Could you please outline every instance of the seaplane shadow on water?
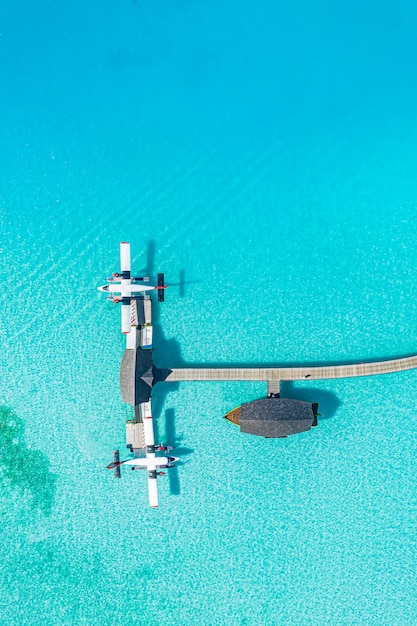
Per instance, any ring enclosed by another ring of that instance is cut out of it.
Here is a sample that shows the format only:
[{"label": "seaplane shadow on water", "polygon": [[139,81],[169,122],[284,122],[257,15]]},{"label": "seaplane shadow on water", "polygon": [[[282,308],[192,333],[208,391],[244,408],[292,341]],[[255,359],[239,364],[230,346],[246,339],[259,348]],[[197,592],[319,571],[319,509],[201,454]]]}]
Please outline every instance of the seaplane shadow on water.
[{"label": "seaplane shadow on water", "polygon": [[334,393],[327,390],[310,387],[295,387],[293,381],[281,381],[281,393],[283,397],[309,402],[312,397],[316,403],[317,402],[320,408],[319,419],[330,419],[335,415],[342,403],[338,397]]},{"label": "seaplane shadow on water", "polygon": [[156,244],[156,240],[150,240],[147,247],[146,254],[146,263],[145,267],[140,271],[147,276],[155,276],[155,266]]},{"label": "seaplane shadow on water", "polygon": [[[143,275],[149,277],[155,276],[156,240],[150,240],[147,247],[146,256],[146,266],[139,272]],[[179,272],[179,278],[178,282],[168,282],[167,287],[179,287],[179,297],[183,299],[186,295],[186,286],[192,284],[200,283],[200,280],[186,280],[185,275],[185,269],[181,269]],[[154,325],[159,321],[159,310],[156,306],[154,317],[153,315]]]},{"label": "seaplane shadow on water", "polygon": [[202,282],[199,280],[185,280],[185,269],[181,269],[179,273],[179,282],[177,283],[169,283],[170,288],[171,287],[179,287],[179,296],[180,298],[184,298],[186,294],[186,285],[195,284]]},{"label": "seaplane shadow on water", "polygon": [[[175,408],[168,408],[165,412],[165,434],[167,443],[172,447],[176,454],[178,454],[181,459],[193,453],[194,449],[184,445],[182,437],[177,435],[176,431]],[[184,464],[185,461],[180,460],[168,474],[170,490],[171,495],[180,495],[180,484],[177,467]]]}]

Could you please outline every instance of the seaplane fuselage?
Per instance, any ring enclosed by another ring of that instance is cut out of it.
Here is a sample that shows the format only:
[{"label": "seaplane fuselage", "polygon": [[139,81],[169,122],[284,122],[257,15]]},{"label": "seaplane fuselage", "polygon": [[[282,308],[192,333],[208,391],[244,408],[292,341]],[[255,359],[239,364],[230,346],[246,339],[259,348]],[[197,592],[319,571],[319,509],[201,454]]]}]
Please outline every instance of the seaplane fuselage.
[{"label": "seaplane fuselage", "polygon": [[161,287],[144,284],[137,284],[129,282],[119,283],[112,283],[108,284],[98,287],[99,291],[123,295],[129,296],[132,295],[148,291],[161,289]]},{"label": "seaplane fuselage", "polygon": [[170,467],[176,462],[180,460],[179,457],[165,456],[160,457],[147,455],[146,457],[140,458],[134,458],[123,461],[120,461],[118,464],[112,463],[106,469],[113,469],[117,465],[129,465],[131,466],[150,470],[158,468],[165,468]]}]

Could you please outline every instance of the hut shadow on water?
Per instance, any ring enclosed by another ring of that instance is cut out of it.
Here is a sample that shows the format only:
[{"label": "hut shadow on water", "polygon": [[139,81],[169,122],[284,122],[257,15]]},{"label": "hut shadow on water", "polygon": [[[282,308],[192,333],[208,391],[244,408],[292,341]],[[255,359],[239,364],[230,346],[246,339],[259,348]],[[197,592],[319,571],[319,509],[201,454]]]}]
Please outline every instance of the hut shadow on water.
[{"label": "hut shadow on water", "polygon": [[292,381],[281,381],[281,397],[294,399],[312,403],[318,402],[319,419],[329,419],[335,416],[336,412],[342,403],[338,397],[333,392],[322,389],[310,387],[296,387]]},{"label": "hut shadow on water", "polygon": [[0,410],[0,463],[2,484],[4,489],[16,490],[22,494],[26,491],[30,493],[32,509],[37,509],[47,516],[51,514],[55,493],[57,476],[49,471],[49,461],[47,456],[40,451],[32,450],[26,446],[24,432],[25,428],[23,420],[16,415],[10,408],[2,406]]}]

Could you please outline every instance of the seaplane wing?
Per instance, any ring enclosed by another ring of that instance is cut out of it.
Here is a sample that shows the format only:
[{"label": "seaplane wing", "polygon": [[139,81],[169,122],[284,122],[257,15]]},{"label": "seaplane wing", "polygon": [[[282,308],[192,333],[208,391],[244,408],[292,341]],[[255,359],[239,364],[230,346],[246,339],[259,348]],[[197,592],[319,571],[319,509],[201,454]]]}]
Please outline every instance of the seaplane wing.
[{"label": "seaplane wing", "polygon": [[159,504],[158,488],[156,467],[155,470],[148,469],[148,487],[149,505],[154,508],[157,508]]},{"label": "seaplane wing", "polygon": [[158,507],[159,503],[156,466],[156,462],[154,432],[151,404],[152,403],[148,402],[143,404],[143,413],[144,437],[146,449],[146,460],[148,464],[148,485],[149,505],[152,507]]},{"label": "seaplane wing", "polygon": [[120,262],[121,272],[122,276],[121,277],[122,281],[130,281],[131,277],[131,262],[130,243],[126,242],[120,242]]}]

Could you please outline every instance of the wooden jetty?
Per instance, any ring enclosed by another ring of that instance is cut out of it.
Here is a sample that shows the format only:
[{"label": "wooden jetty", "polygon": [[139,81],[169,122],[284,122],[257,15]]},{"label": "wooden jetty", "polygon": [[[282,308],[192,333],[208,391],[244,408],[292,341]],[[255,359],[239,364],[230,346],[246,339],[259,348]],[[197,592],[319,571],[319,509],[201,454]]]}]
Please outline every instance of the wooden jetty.
[{"label": "wooden jetty", "polygon": [[168,371],[169,373],[164,378],[164,382],[197,381],[263,381],[269,384],[270,393],[279,393],[279,386],[273,384],[282,381],[333,379],[394,373],[417,368],[417,354],[409,357],[373,362],[364,362],[349,364],[343,364],[319,366],[282,367],[272,368],[233,368],[176,368]]},{"label": "wooden jetty", "polygon": [[132,321],[131,332],[128,336],[120,370],[120,384],[123,401],[134,407],[134,418],[126,423],[126,437],[127,445],[135,455],[140,454],[144,447],[144,422],[142,412],[147,405],[151,416],[150,402],[153,386],[159,382],[206,381],[258,381],[267,383],[267,398],[244,404],[226,415],[228,420],[238,425],[242,432],[267,437],[286,437],[292,434],[303,432],[317,425],[317,405],[280,397],[280,381],[333,379],[386,374],[417,368],[417,355],[402,358],[388,359],[382,361],[279,367],[193,367],[166,369],[160,369],[153,364],[152,350],[144,349],[141,340],[142,330],[151,319],[151,300],[137,299],[132,302]]}]

